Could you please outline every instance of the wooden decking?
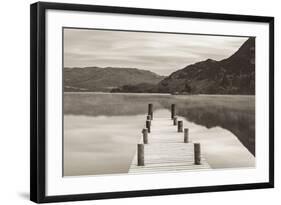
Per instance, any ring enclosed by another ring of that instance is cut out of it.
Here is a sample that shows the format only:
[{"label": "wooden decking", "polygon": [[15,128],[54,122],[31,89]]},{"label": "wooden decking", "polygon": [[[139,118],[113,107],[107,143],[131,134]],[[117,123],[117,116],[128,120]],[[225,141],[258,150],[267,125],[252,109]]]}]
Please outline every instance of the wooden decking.
[{"label": "wooden decking", "polygon": [[[209,165],[201,153],[201,165],[195,165],[194,160],[194,145],[192,141],[192,136],[189,136],[189,143],[184,143],[184,132],[177,132],[177,126],[173,126],[173,120],[170,119],[170,116],[158,118],[154,116],[151,122],[151,133],[148,133],[148,144],[144,144],[144,166],[138,166],[138,157],[137,150],[130,166],[129,173],[145,173],[149,172],[152,173],[175,171],[189,170],[210,169]],[[142,137],[139,143],[143,144],[143,139]],[[177,120],[181,120],[179,116]]]}]

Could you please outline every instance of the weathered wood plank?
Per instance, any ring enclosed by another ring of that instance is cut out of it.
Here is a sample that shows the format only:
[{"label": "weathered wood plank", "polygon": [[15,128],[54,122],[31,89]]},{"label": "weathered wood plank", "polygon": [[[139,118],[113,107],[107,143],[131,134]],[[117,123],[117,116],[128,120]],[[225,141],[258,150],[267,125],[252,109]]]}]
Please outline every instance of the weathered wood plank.
[{"label": "weathered wood plank", "polygon": [[[130,167],[129,172],[130,173],[159,172],[191,170],[211,169],[208,163],[202,154],[199,156],[201,157],[200,164],[195,164],[194,152],[195,153],[199,152],[194,149],[194,145],[188,136],[186,136],[192,132],[178,132],[178,127],[174,125],[174,121],[168,118],[160,118],[154,117],[153,123],[153,127],[147,137],[148,144],[144,144],[144,166],[138,166],[138,161],[137,150]],[[139,143],[143,143],[143,139],[141,139]]]}]

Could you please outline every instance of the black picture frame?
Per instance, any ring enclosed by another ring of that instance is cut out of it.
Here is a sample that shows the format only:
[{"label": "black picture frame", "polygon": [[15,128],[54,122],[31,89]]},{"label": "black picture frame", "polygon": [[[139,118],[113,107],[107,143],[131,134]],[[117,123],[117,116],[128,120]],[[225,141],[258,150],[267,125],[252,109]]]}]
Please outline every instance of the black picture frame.
[{"label": "black picture frame", "polygon": [[[274,18],[262,16],[236,15],[212,13],[192,12],[182,11],[149,9],[90,5],[75,4],[55,3],[39,2],[31,5],[30,10],[30,200],[39,203],[85,200],[91,200],[116,198],[148,196],[161,195],[180,194],[204,192],[239,190],[251,189],[270,188],[274,188]],[[46,153],[46,129],[45,125],[46,107],[46,86],[45,75],[46,71],[45,64],[46,11],[49,9],[57,10],[78,11],[109,13],[115,13],[135,15],[158,16],[203,19],[228,20],[235,21],[260,22],[269,24],[269,117],[269,181],[261,183],[237,184],[214,186],[195,187],[189,188],[179,188],[133,191],[81,194],[52,196],[46,196]]]}]

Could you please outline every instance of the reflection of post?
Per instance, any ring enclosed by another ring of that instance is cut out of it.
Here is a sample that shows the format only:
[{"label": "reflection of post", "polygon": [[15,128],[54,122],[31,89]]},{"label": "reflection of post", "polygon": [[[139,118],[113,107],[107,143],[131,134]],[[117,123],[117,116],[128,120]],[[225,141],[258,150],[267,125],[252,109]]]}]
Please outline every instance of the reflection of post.
[{"label": "reflection of post", "polygon": [[151,120],[153,120],[153,104],[148,104],[148,115],[152,116],[151,117]]},{"label": "reflection of post", "polygon": [[143,142],[144,144],[148,144],[148,130],[149,129],[145,128],[142,130],[143,138]]},{"label": "reflection of post", "polygon": [[172,104],[171,107],[171,119],[173,119],[175,115],[175,104]]},{"label": "reflection of post", "polygon": [[188,133],[189,135],[188,131],[189,132],[188,128],[185,128],[184,131],[184,143],[188,143],[189,139],[188,138]]},{"label": "reflection of post", "polygon": [[200,143],[194,143],[194,164],[199,165],[201,164],[201,156]]},{"label": "reflection of post", "polygon": [[178,117],[174,116],[173,121],[173,125],[177,125],[177,118]]},{"label": "reflection of post", "polygon": [[138,166],[144,166],[144,144],[138,144],[137,147],[137,153],[138,155],[137,154],[138,158]]},{"label": "reflection of post", "polygon": [[151,122],[152,121],[148,120],[146,122],[146,127],[148,131],[149,134],[151,131]]},{"label": "reflection of post", "polygon": [[178,121],[178,132],[183,132],[183,121]]}]

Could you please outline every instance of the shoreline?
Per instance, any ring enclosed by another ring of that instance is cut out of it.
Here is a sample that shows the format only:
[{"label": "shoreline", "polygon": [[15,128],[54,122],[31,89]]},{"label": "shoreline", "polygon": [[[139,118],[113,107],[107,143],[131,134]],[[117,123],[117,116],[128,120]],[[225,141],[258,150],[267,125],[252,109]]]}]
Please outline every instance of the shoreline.
[{"label": "shoreline", "polygon": [[254,97],[257,95],[253,94],[176,94],[176,95],[168,93],[124,93],[120,92],[120,93],[103,92],[95,91],[87,91],[77,92],[69,91],[71,92],[66,91],[68,92],[62,92],[65,94],[100,94],[123,95],[157,95],[174,96],[215,96],[226,96],[249,97]]}]

